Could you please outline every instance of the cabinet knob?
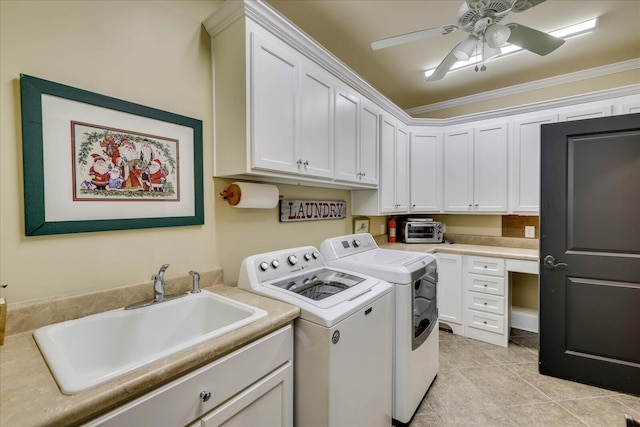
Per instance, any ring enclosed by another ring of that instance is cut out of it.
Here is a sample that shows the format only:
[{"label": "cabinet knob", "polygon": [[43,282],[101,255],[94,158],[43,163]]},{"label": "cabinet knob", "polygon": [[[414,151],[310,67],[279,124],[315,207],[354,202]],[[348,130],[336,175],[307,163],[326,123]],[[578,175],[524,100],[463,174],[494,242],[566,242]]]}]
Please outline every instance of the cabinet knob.
[{"label": "cabinet knob", "polygon": [[487,322],[487,321],[483,321],[483,322],[486,326]]},{"label": "cabinet knob", "polygon": [[487,286],[487,284],[484,284],[485,289]]},{"label": "cabinet knob", "polygon": [[200,393],[200,397],[202,401],[202,402],[206,402],[210,399],[211,395],[211,392],[205,390]]},{"label": "cabinet knob", "polygon": [[484,302],[485,307],[487,304],[487,302]]}]

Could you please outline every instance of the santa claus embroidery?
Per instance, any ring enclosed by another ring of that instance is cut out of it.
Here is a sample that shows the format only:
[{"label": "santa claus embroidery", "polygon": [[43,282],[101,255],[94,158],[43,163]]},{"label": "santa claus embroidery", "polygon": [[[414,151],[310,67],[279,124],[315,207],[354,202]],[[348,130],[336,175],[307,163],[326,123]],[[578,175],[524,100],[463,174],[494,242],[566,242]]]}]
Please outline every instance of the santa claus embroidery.
[{"label": "santa claus embroidery", "polygon": [[166,180],[165,174],[162,168],[160,160],[156,159],[150,163],[148,168],[149,172],[149,179],[151,186],[151,191],[158,192],[163,192],[163,187]]},{"label": "santa claus embroidery", "polygon": [[94,162],[93,166],[89,169],[89,174],[91,178],[91,183],[99,190],[105,190],[109,182],[110,175],[109,170],[104,158],[98,154],[90,154],[93,158]]},{"label": "santa claus embroidery", "polygon": [[122,184],[123,180],[121,176],[121,169],[117,166],[112,168],[109,174],[110,175],[108,187],[109,190],[117,190],[122,189]]},{"label": "santa claus embroidery", "polygon": [[138,159],[138,155],[132,143],[128,142],[124,142],[114,153],[112,159],[113,164],[122,168],[123,172],[123,189],[132,190],[143,190],[141,179],[142,169],[140,166],[141,161]]}]

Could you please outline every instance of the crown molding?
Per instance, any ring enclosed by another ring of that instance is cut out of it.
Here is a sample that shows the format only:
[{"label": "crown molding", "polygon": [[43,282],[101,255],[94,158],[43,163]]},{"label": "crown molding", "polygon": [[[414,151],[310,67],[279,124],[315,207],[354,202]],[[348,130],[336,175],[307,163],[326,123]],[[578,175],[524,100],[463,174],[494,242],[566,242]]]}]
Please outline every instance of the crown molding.
[{"label": "crown molding", "polygon": [[412,118],[402,109],[388,99],[362,78],[354,71],[325,48],[318,43],[280,13],[261,0],[229,0],[203,22],[210,36],[214,36],[236,20],[243,17],[249,18],[275,35],[315,63],[319,65],[352,88],[358,91],[387,112],[402,121],[407,121]]},{"label": "crown molding", "polygon": [[404,111],[411,116],[415,115],[464,105],[472,103],[485,101],[493,99],[551,87],[559,85],[608,75],[632,70],[640,68],[640,58],[637,58],[620,62],[552,77],[533,81],[521,84],[468,96],[408,109]]},{"label": "crown molding", "polygon": [[640,68],[640,58],[526,83],[483,93],[405,110],[399,107],[383,95],[340,60],[277,11],[261,0],[228,0],[202,23],[212,38],[240,18],[250,19],[269,31],[353,89],[385,111],[407,125],[441,127],[474,121],[531,112],[628,95],[640,95],[640,84],[633,85],[551,100],[443,119],[413,118],[411,115],[492,99],[567,83],[636,69]]}]

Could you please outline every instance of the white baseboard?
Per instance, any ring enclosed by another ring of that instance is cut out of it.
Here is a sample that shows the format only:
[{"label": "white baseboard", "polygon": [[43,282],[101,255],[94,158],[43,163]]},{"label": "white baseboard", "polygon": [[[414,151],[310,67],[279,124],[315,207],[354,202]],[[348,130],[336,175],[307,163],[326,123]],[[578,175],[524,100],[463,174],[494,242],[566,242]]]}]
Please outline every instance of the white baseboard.
[{"label": "white baseboard", "polygon": [[530,309],[518,307],[511,307],[511,327],[531,332],[538,333],[539,331],[538,315],[538,311]]}]

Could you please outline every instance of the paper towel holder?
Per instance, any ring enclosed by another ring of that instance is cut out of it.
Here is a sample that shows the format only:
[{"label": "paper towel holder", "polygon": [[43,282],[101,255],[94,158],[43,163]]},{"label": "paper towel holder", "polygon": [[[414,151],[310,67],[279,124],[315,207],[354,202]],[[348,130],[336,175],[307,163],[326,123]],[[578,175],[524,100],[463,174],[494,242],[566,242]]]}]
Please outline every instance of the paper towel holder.
[{"label": "paper towel holder", "polygon": [[[223,191],[219,194],[232,206],[237,206],[240,202],[242,194],[240,186],[236,183],[233,183],[228,186],[226,190]],[[283,199],[283,195],[279,195],[279,199]]]},{"label": "paper towel holder", "polygon": [[241,197],[241,192],[240,188],[237,184],[233,183],[228,186],[226,190],[222,191],[220,194],[229,204],[233,206],[237,205],[240,201]]}]

